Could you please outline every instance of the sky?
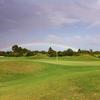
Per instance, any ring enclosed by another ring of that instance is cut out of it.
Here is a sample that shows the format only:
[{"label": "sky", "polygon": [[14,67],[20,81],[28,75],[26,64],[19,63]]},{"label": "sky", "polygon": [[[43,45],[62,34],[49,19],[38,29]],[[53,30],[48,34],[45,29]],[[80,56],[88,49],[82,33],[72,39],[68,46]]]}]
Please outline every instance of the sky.
[{"label": "sky", "polygon": [[71,49],[76,50],[79,48],[83,49],[87,49],[100,50],[100,4],[100,0],[0,0],[0,50],[10,50],[12,45],[16,44],[20,46],[25,47],[32,50],[47,50],[51,45],[54,49],[65,50],[63,49],[73,48]]}]

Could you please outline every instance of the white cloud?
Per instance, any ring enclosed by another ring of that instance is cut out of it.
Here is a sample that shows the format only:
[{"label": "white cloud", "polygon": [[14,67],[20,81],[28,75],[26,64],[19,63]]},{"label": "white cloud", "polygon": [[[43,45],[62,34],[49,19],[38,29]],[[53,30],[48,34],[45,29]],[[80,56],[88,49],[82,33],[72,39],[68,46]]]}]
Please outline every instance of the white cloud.
[{"label": "white cloud", "polygon": [[77,19],[68,17],[64,14],[60,12],[58,13],[55,12],[54,14],[52,11],[52,14],[48,15],[48,20],[49,18],[50,23],[56,26],[61,26],[67,24],[73,24],[79,22],[79,20]]},{"label": "white cloud", "polygon": [[98,45],[100,44],[100,35],[98,34],[92,34],[91,36],[89,35],[76,35],[64,37],[56,36],[58,35],[51,35],[53,34],[49,35],[46,39],[45,42],[52,44],[50,45],[54,44],[58,44],[66,46],[68,48],[69,47],[70,48],[74,48],[74,51],[76,47],[76,49],[80,48],[87,49],[92,48],[97,49],[95,48],[99,49]]},{"label": "white cloud", "polygon": [[45,40],[47,42],[51,43],[52,44],[56,44],[54,43],[59,44],[63,44],[64,43],[64,39],[60,37],[53,34],[51,34],[47,36]]},{"label": "white cloud", "polygon": [[[66,49],[71,48],[76,51],[78,49],[74,47],[76,46],[72,45],[75,44],[75,43],[80,41],[78,40],[79,38],[78,36],[74,37],[62,37],[55,35],[51,34],[49,35],[48,35],[44,41],[44,42],[49,43],[52,45],[60,45],[61,47],[61,45],[67,48],[64,49]],[[78,39],[77,39],[77,38],[78,38]]]},{"label": "white cloud", "polygon": [[44,14],[48,19],[48,23],[55,26],[60,26],[68,24],[67,25],[73,24],[71,25],[76,24],[79,22],[83,24],[85,24],[93,27],[100,26],[100,10],[96,8],[98,8],[99,7],[100,9],[100,1],[98,0],[75,0],[78,2],[73,2],[75,1],[68,3],[66,1],[64,5],[64,3],[60,4],[59,2],[56,4],[55,5],[51,3],[50,4],[46,3],[44,4],[42,8],[43,8],[42,10]]},{"label": "white cloud", "polygon": [[66,45],[54,43],[51,44],[50,42],[43,42],[39,43],[32,43],[22,44],[19,46],[30,49],[31,50],[48,50],[49,47],[51,47],[56,50],[67,50],[65,49],[71,48],[75,51],[76,51],[78,50],[74,48]]}]

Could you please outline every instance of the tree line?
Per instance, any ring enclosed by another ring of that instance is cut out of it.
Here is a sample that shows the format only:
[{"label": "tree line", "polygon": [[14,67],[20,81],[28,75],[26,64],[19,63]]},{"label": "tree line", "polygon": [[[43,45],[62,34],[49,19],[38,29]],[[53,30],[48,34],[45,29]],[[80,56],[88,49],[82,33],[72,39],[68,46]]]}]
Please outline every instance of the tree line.
[{"label": "tree line", "polygon": [[49,57],[53,57],[60,56],[60,57],[65,56],[79,56],[81,54],[86,54],[93,55],[93,56],[97,54],[100,54],[100,51],[93,51],[92,49],[88,50],[83,50],[79,49],[76,51],[74,51],[70,48],[66,50],[62,51],[57,51],[52,49],[52,47],[49,48],[48,51],[37,51],[39,50],[32,51],[25,48],[23,48],[17,45],[13,45],[12,47],[12,51],[0,51],[0,56],[14,57],[29,56],[34,56],[40,53],[43,54],[45,54],[49,56]]}]

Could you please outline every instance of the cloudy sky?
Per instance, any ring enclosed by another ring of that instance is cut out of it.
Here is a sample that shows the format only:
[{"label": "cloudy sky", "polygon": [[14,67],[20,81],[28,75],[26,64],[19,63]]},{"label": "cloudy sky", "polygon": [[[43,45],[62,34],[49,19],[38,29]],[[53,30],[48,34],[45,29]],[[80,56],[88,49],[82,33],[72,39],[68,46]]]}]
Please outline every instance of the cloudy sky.
[{"label": "cloudy sky", "polygon": [[47,49],[49,46],[53,46],[58,49],[72,48],[75,49],[80,48],[85,49],[89,49],[100,50],[100,0],[0,0],[0,50],[6,50],[12,46],[12,45],[17,44],[30,49]]}]

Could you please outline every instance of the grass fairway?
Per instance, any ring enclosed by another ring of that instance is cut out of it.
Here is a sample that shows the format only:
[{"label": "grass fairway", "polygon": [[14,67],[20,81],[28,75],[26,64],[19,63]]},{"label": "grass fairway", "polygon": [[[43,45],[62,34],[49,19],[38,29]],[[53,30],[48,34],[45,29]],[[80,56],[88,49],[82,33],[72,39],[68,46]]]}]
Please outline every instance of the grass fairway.
[{"label": "grass fairway", "polygon": [[45,58],[37,59],[33,57],[29,57],[27,58],[23,57],[17,58],[9,58],[1,57],[0,60],[0,100],[100,100],[100,59],[98,58],[93,57],[89,56],[81,56],[77,57],[66,57],[58,58],[58,62],[56,59],[57,58]]}]

